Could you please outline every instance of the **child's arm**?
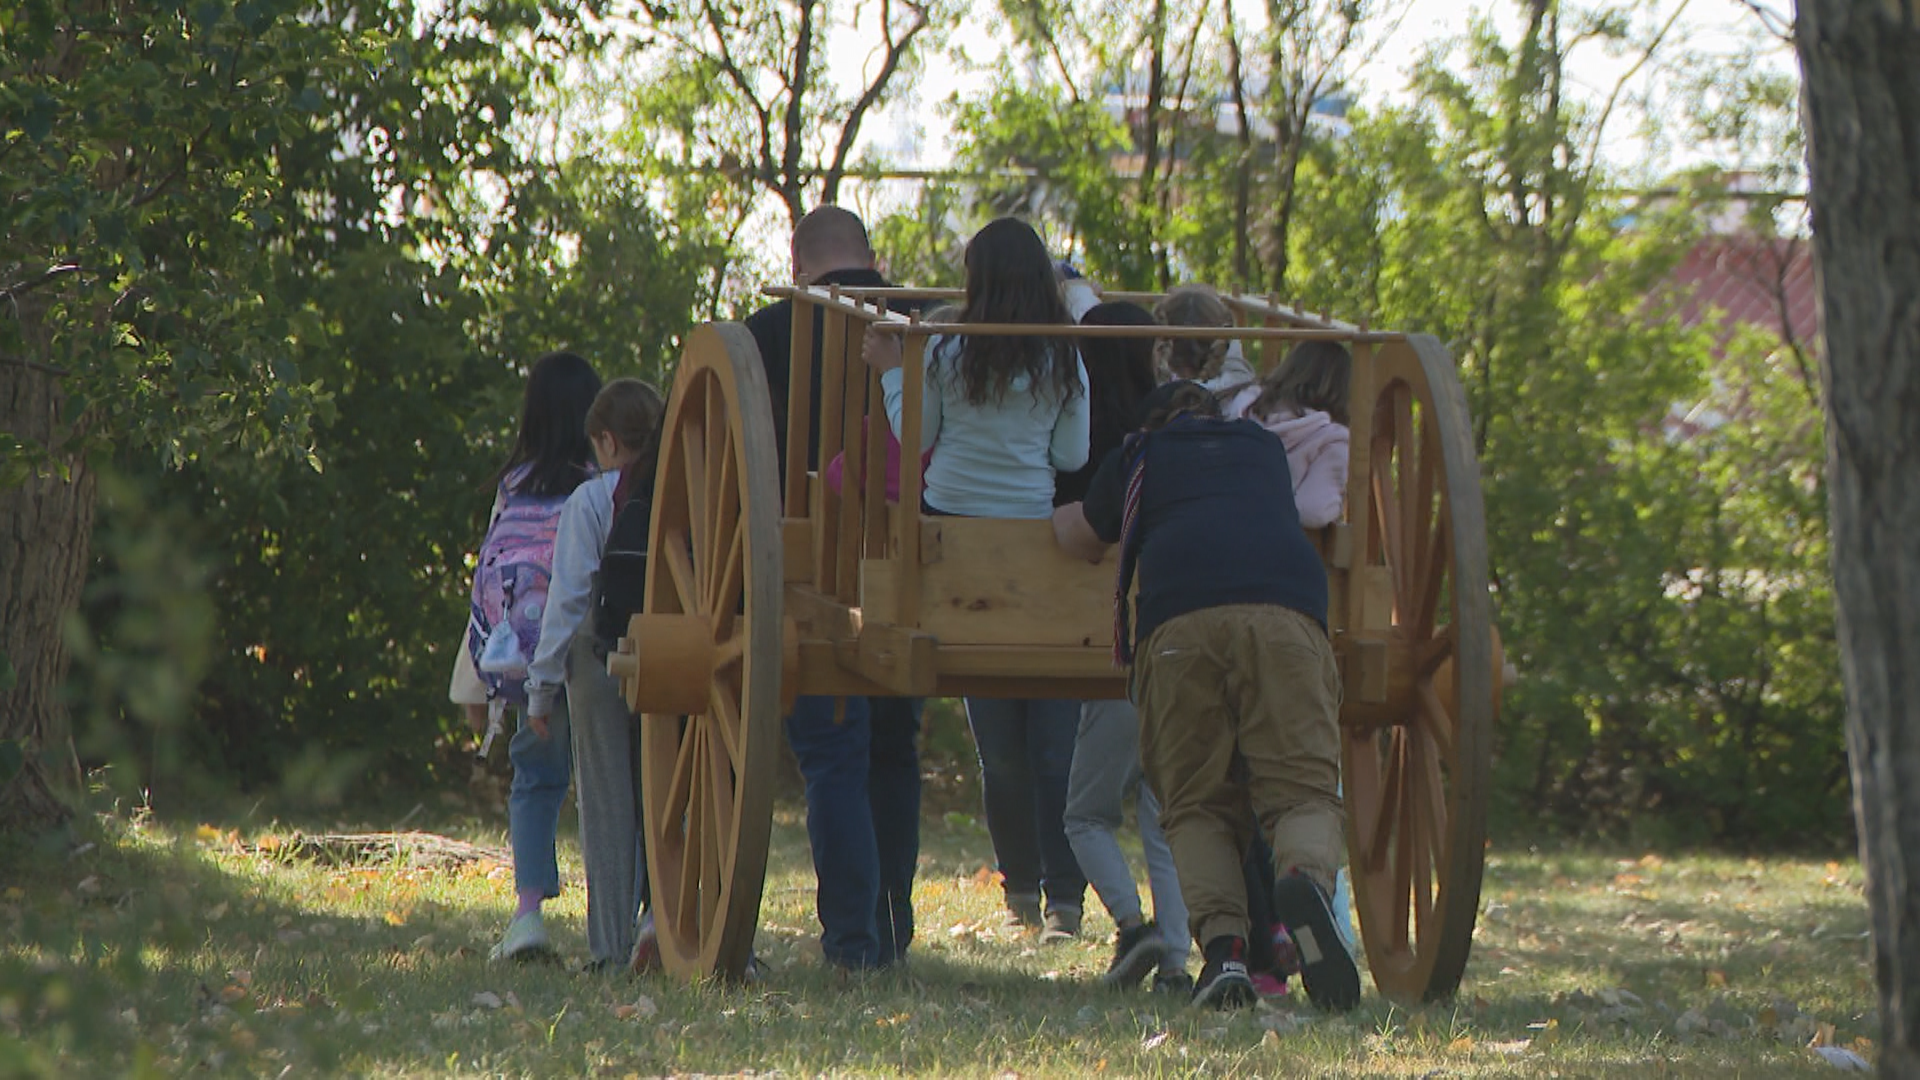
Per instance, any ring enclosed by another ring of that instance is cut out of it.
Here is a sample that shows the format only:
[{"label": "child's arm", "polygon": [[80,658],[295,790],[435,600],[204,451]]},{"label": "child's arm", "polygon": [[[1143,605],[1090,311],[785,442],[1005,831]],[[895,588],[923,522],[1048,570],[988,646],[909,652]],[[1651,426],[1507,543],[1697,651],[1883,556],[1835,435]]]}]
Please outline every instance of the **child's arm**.
[{"label": "child's arm", "polygon": [[1294,495],[1301,523],[1304,529],[1323,528],[1339,519],[1344,503],[1349,467],[1349,440],[1343,428],[1340,435],[1330,440],[1308,463],[1304,474],[1295,486]]},{"label": "child's arm", "polygon": [[1096,564],[1103,559],[1109,545],[1099,538],[1086,516],[1083,503],[1064,504],[1054,510],[1052,521],[1057,544],[1068,555]]},{"label": "child's arm", "polygon": [[1076,354],[1074,360],[1077,391],[1065,404],[1055,421],[1049,449],[1050,462],[1057,472],[1072,472],[1086,466],[1090,451],[1090,395],[1085,365]]},{"label": "child's arm", "polygon": [[580,485],[564,504],[556,536],[551,578],[541,621],[541,630],[527,681],[529,723],[545,738],[547,718],[566,676],[566,659],[573,637],[587,616],[593,579],[611,526],[612,490],[618,475],[610,472]]}]

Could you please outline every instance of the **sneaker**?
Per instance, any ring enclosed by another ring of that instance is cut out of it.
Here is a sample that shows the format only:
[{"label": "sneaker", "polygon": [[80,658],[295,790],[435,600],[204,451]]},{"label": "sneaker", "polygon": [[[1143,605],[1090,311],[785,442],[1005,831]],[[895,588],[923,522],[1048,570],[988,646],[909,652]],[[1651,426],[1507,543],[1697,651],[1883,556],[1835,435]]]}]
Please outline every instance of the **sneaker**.
[{"label": "sneaker", "polygon": [[489,955],[490,961],[525,960],[550,955],[552,951],[541,913],[536,909],[517,916],[512,919],[501,941],[494,946]]},{"label": "sneaker", "polygon": [[1337,931],[1335,919],[1325,892],[1311,879],[1295,871],[1276,881],[1273,906],[1280,920],[1287,928],[1297,952],[1302,983],[1310,1000],[1321,1009],[1347,1012],[1358,1004],[1361,993],[1360,979],[1354,959]]},{"label": "sneaker", "polygon": [[1114,957],[1107,972],[1101,979],[1102,985],[1119,990],[1135,986],[1160,964],[1167,954],[1170,948],[1154,922],[1146,922],[1137,926],[1116,931]]},{"label": "sneaker", "polygon": [[1276,922],[1270,927],[1269,938],[1273,959],[1272,969],[1282,980],[1300,973],[1298,947],[1284,924]]},{"label": "sneaker", "polygon": [[1024,929],[1037,931],[1043,928],[1043,921],[1040,896],[1036,893],[1032,894],[1008,892],[1006,898],[1008,925]]},{"label": "sneaker", "polygon": [[1289,986],[1285,980],[1266,972],[1254,972],[1249,977],[1256,994],[1263,999],[1283,998],[1289,994]]},{"label": "sneaker", "polygon": [[1082,922],[1082,907],[1062,904],[1049,907],[1045,913],[1040,938],[1041,943],[1053,943],[1077,938]]},{"label": "sneaker", "polygon": [[1163,969],[1156,974],[1151,984],[1151,992],[1155,994],[1165,994],[1190,999],[1193,991],[1193,978],[1183,969]]},{"label": "sneaker", "polygon": [[653,914],[649,911],[642,918],[636,932],[636,938],[628,963],[629,971],[635,975],[647,974],[660,970],[663,966]]},{"label": "sneaker", "polygon": [[1193,993],[1192,1005],[1222,1009],[1250,1006],[1257,1000],[1246,963],[1246,944],[1243,938],[1223,935],[1208,942],[1204,949],[1205,963]]}]

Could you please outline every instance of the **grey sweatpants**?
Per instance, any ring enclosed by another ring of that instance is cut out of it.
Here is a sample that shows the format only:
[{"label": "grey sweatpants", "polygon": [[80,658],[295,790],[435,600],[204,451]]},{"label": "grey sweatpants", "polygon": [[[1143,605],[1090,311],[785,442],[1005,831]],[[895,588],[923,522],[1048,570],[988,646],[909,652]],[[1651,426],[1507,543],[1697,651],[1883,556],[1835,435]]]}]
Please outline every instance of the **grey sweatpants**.
[{"label": "grey sweatpants", "polygon": [[575,787],[588,894],[587,933],[590,958],[626,964],[633,948],[638,914],[646,897],[642,818],[638,773],[638,718],[629,711],[616,679],[607,673],[604,659],[597,656],[591,633],[577,633],[570,647],[565,690],[571,711]]},{"label": "grey sweatpants", "polygon": [[1115,921],[1142,917],[1141,901],[1131,872],[1115,834],[1122,823],[1124,798],[1133,793],[1156,917],[1171,950],[1162,965],[1165,970],[1184,969],[1189,951],[1186,910],[1170,848],[1159,824],[1159,805],[1144,779],[1140,754],[1140,718],[1131,702],[1102,700],[1083,702],[1074,752],[1063,824],[1079,866]]}]

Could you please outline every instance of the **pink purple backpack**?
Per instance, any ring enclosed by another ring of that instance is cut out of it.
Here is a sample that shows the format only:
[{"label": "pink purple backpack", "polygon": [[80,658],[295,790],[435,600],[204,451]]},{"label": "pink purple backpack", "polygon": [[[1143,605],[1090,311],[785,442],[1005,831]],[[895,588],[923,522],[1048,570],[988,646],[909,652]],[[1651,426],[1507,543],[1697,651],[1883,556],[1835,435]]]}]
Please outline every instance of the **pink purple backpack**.
[{"label": "pink purple backpack", "polygon": [[487,686],[489,699],[523,706],[528,702],[524,683],[539,640],[540,626],[550,584],[555,540],[565,495],[542,498],[518,494],[515,490],[528,473],[524,466],[507,477],[501,485],[498,513],[490,526],[480,550],[471,597],[468,645],[478,673]]}]

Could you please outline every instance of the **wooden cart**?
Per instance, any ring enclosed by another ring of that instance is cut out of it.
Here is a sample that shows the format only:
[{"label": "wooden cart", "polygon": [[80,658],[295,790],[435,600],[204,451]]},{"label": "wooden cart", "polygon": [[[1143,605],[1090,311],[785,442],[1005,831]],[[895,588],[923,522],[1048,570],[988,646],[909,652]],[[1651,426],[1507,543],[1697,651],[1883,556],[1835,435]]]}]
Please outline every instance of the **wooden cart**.
[{"label": "wooden cart", "polygon": [[[922,357],[928,336],[957,329],[882,311],[958,295],[934,290],[814,288],[768,290],[795,302],[784,476],[764,372],[753,338],[739,323],[707,324],[690,335],[671,390],[659,463],[646,603],[609,665],[642,720],[642,777],[648,864],[664,965],[679,977],[742,976],[758,925],[782,718],[797,694],[1122,698],[1125,678],[1111,663],[1113,558],[1096,567],[1059,552],[1049,522],[936,517],[900,510],[920,506]],[[1458,986],[1469,954],[1481,885],[1491,731],[1500,692],[1498,645],[1491,622],[1481,493],[1467,413],[1453,360],[1433,337],[1368,331],[1252,297],[1230,297],[1242,326],[1228,330],[1100,327],[1049,328],[1066,336],[1236,337],[1269,364],[1293,341],[1321,337],[1346,341],[1354,351],[1348,518],[1316,536],[1330,576],[1330,630],[1344,678],[1343,763],[1351,875],[1368,965],[1386,996],[1407,1003],[1447,996]],[[905,386],[899,506],[883,499],[884,444],[885,417],[877,377],[859,358],[865,333],[904,334]],[[809,439],[818,430],[820,466],[850,447],[847,490],[835,495],[809,467]],[[822,400],[811,401],[809,368],[816,323],[824,334]]]}]

